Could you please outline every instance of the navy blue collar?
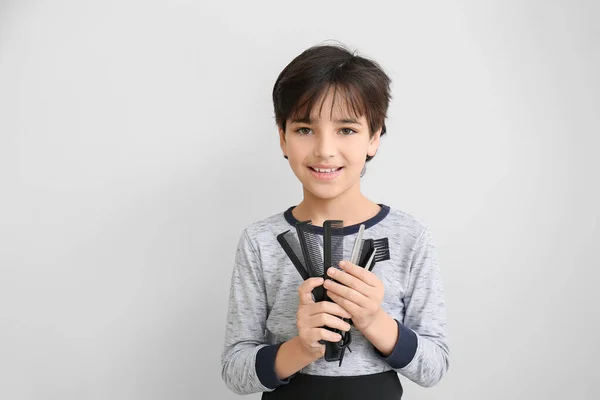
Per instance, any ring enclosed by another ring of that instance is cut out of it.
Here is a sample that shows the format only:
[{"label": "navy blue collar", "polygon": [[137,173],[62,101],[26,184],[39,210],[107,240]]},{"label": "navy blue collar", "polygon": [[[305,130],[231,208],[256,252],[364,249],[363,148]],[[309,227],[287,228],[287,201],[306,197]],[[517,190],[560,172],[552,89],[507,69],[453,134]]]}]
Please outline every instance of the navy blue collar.
[{"label": "navy blue collar", "polygon": [[[354,234],[358,232],[361,224],[365,224],[365,230],[373,226],[381,221],[389,214],[390,208],[389,206],[382,204],[378,204],[381,208],[379,212],[374,216],[363,222],[348,226],[345,226],[343,229],[344,235]],[[290,225],[295,226],[299,221],[293,216],[292,211],[296,206],[291,206],[284,212],[284,216],[286,220]],[[311,225],[315,233],[323,234],[323,227]]]}]

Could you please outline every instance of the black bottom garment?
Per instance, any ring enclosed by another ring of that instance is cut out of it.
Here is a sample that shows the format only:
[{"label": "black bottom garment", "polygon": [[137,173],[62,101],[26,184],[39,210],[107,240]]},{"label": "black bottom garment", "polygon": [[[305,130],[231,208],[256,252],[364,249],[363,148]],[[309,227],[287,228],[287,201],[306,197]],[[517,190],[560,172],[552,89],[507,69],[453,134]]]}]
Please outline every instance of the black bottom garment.
[{"label": "black bottom garment", "polygon": [[396,372],[392,370],[386,372],[368,375],[336,377],[316,376],[298,373],[286,384],[279,387],[271,392],[263,392],[262,400],[293,400],[297,399],[324,400],[356,400],[360,399],[379,400],[398,400],[402,397],[403,389]]}]

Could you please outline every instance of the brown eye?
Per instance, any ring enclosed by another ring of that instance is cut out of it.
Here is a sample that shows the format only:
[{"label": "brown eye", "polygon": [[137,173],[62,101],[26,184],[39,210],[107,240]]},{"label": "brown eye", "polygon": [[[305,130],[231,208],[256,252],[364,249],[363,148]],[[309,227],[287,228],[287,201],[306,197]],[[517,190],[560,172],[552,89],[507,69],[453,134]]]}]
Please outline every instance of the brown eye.
[{"label": "brown eye", "polygon": [[299,128],[296,132],[300,133],[302,135],[308,135],[310,133],[310,129],[308,128]]},{"label": "brown eye", "polygon": [[351,135],[357,132],[349,128],[342,128],[341,131],[342,134],[346,136]]}]

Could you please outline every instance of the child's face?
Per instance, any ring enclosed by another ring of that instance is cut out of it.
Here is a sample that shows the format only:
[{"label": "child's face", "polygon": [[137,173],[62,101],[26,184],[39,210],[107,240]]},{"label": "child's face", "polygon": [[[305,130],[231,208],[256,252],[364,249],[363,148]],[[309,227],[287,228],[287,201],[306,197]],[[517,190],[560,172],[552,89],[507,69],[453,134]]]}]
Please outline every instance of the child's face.
[{"label": "child's face", "polygon": [[[330,199],[338,197],[360,182],[360,174],[365,163],[367,155],[374,156],[379,144],[380,131],[370,137],[367,119],[363,116],[357,119],[347,109],[343,97],[338,94],[332,109],[333,96],[331,91],[321,106],[321,100],[317,101],[311,112],[310,121],[299,121],[292,119],[287,120],[285,133],[280,128],[280,144],[283,152],[288,158],[291,167],[294,173],[306,189],[315,196],[324,199]],[[331,172],[323,171],[319,172],[315,169],[335,169]]]}]

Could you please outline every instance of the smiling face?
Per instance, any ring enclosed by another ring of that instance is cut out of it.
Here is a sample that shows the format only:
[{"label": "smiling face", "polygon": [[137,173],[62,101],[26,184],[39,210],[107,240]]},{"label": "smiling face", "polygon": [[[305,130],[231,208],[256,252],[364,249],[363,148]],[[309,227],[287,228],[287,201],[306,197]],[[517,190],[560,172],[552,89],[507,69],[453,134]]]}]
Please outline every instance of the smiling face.
[{"label": "smiling face", "polygon": [[319,199],[330,200],[346,194],[358,194],[360,190],[360,175],[366,160],[367,155],[374,156],[379,145],[380,130],[371,136],[366,116],[357,116],[346,102],[341,91],[329,90],[316,104],[311,111],[309,118],[303,117],[300,111],[286,121],[285,132],[280,128],[280,144],[283,152],[288,158],[292,170],[303,186],[305,191]]}]

